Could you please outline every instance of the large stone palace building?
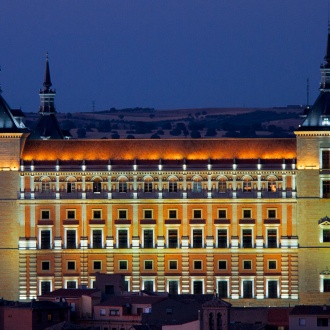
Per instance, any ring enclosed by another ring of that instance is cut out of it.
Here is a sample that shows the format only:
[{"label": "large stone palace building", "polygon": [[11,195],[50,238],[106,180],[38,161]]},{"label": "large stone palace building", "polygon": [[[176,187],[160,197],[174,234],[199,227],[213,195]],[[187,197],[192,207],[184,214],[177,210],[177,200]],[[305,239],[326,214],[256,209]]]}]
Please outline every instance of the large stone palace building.
[{"label": "large stone palace building", "polygon": [[35,130],[27,131],[17,111],[12,111],[0,94],[0,295],[7,299],[29,300],[43,293],[61,288],[93,287],[96,272],[125,275],[125,286],[121,290],[136,292],[140,290],[165,291],[172,293],[216,293],[235,305],[248,305],[286,306],[294,304],[329,303],[330,292],[330,164],[330,33],[328,33],[328,45],[324,63],[321,67],[322,78],[319,97],[306,114],[301,126],[295,131],[296,139],[240,139],[80,140],[66,139],[57,122],[48,59],[43,88],[40,92],[40,115]]}]

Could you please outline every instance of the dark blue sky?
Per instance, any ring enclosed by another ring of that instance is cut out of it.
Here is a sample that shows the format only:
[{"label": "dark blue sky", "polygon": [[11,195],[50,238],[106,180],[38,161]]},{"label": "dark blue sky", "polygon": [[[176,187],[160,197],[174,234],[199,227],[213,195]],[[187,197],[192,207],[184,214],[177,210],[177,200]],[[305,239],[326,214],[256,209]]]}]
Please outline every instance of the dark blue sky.
[{"label": "dark blue sky", "polygon": [[24,112],[38,111],[39,103],[38,91],[42,86],[46,54],[48,50],[53,87],[57,90],[56,105],[58,112],[91,111],[93,99],[97,110],[130,107],[152,107],[159,109],[217,107],[266,107],[306,103],[306,79],[310,78],[310,100],[314,101],[318,93],[320,78],[319,66],[325,54],[328,14],[328,0],[115,0],[58,0],[54,1],[28,0],[6,0],[0,4],[0,21],[1,41],[0,63],[2,67],[0,81],[5,99],[13,107],[22,107]]}]

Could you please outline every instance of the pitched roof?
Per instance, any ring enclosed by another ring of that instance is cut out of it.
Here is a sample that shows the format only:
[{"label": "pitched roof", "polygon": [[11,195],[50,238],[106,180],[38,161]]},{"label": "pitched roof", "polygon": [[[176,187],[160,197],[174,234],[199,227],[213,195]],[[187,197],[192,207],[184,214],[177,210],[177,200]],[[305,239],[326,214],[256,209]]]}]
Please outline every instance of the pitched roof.
[{"label": "pitched roof", "polygon": [[41,297],[45,298],[46,297],[56,297],[71,298],[82,297],[80,296],[85,295],[92,296],[94,293],[99,292],[101,291],[97,289],[58,289],[53,291],[42,295]]},{"label": "pitched roof", "polygon": [[36,126],[31,133],[28,138],[30,140],[38,140],[59,139],[64,139],[64,138],[63,134],[56,117],[55,113],[51,113],[45,115],[41,114],[36,125]]},{"label": "pitched roof", "polygon": [[25,145],[22,155],[23,160],[100,160],[130,160],[139,159],[146,160],[165,159],[176,160],[185,158],[189,160],[214,159],[231,159],[235,158],[254,159],[271,159],[296,158],[296,139],[226,139],[164,139],[156,140],[146,139],[98,140],[28,140]]},{"label": "pitched roof", "polygon": [[330,316],[330,306],[324,305],[325,306],[315,305],[297,305],[299,306],[295,306],[290,313],[290,315],[325,315]]}]

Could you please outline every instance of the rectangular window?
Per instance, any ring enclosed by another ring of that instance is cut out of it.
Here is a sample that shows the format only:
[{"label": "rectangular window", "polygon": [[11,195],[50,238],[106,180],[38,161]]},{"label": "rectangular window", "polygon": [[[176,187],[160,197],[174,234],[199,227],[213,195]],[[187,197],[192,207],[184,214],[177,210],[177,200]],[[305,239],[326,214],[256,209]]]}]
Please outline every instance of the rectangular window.
[{"label": "rectangular window", "polygon": [[243,269],[246,270],[251,270],[252,268],[252,264],[251,260],[244,260],[243,263]]},{"label": "rectangular window", "polygon": [[203,281],[197,280],[193,282],[193,294],[203,294]]},{"label": "rectangular window", "polygon": [[41,210],[41,219],[44,220],[49,220],[50,218],[50,211],[48,210]]},{"label": "rectangular window", "polygon": [[249,280],[244,280],[243,283],[243,298],[253,298],[253,281]]},{"label": "rectangular window", "polygon": [[76,211],[74,210],[67,210],[67,219],[76,219]]},{"label": "rectangular window", "polygon": [[118,210],[118,219],[122,219],[126,220],[127,218],[127,210]]},{"label": "rectangular window", "polygon": [[330,229],[323,229],[323,242],[330,242]]},{"label": "rectangular window", "polygon": [[220,180],[218,184],[218,189],[220,193],[222,193],[226,192],[226,187],[227,189],[226,184],[226,180]]},{"label": "rectangular window", "polygon": [[169,184],[169,192],[177,192],[178,188],[177,190],[177,182],[173,181],[170,181]]},{"label": "rectangular window", "polygon": [[51,231],[49,230],[41,230],[40,234],[41,246],[40,244],[41,249],[50,249],[51,247],[51,243],[50,245],[51,240],[50,235],[51,237]]},{"label": "rectangular window", "polygon": [[242,232],[242,237],[243,235],[242,242],[242,247],[245,248],[252,248],[252,229],[243,229]]},{"label": "rectangular window", "polygon": [[278,296],[277,291],[278,293],[278,281],[270,280],[272,281],[268,281],[268,298],[277,298]]},{"label": "rectangular window", "polygon": [[246,218],[250,219],[252,216],[251,215],[252,213],[250,209],[244,209],[243,212],[243,218],[245,219]]},{"label": "rectangular window", "polygon": [[93,210],[93,219],[102,219],[102,214],[101,210]]},{"label": "rectangular window", "polygon": [[330,292],[330,279],[323,279],[323,292]]},{"label": "rectangular window", "polygon": [[144,229],[143,232],[143,247],[146,248],[153,248],[154,241],[153,238],[153,230],[151,229]]},{"label": "rectangular window", "polygon": [[42,261],[41,264],[41,269],[44,271],[46,271],[50,270],[50,262],[48,261]]},{"label": "rectangular window", "polygon": [[148,193],[152,192],[152,182],[147,181],[145,182],[144,183],[144,192]]},{"label": "rectangular window", "polygon": [[174,280],[168,282],[169,290],[169,294],[178,294],[179,292],[179,282],[177,281],[172,281]]},{"label": "rectangular window", "polygon": [[106,314],[106,310],[104,309],[100,309],[100,316],[105,316]]},{"label": "rectangular window", "polygon": [[318,317],[317,320],[317,327],[328,327],[329,321],[329,319],[324,317]]},{"label": "rectangular window", "polygon": [[276,248],[277,246],[277,230],[275,229],[267,229],[267,247],[270,248]]},{"label": "rectangular window", "polygon": [[67,264],[67,269],[70,270],[75,270],[76,269],[76,265],[75,261],[68,261]]},{"label": "rectangular window", "polygon": [[143,282],[144,286],[144,290],[151,292],[155,291],[154,290],[154,282],[151,280],[147,280]]},{"label": "rectangular window", "polygon": [[41,295],[49,293],[51,290],[51,282],[49,281],[41,281]]},{"label": "rectangular window", "polygon": [[102,248],[102,230],[98,229],[94,229],[92,232],[93,236],[93,248],[97,249],[98,248]]},{"label": "rectangular window", "polygon": [[151,260],[145,260],[144,262],[144,266],[145,270],[152,270],[153,268],[153,261]]},{"label": "rectangular window", "polygon": [[202,210],[193,210],[193,219],[201,219],[202,217]]},{"label": "rectangular window", "polygon": [[153,219],[153,211],[151,210],[144,210],[144,219]]},{"label": "rectangular window", "polygon": [[226,281],[218,281],[218,294],[220,298],[228,298],[228,282]]},{"label": "rectangular window", "polygon": [[227,210],[223,209],[219,209],[221,210],[218,210],[218,218],[221,219],[226,219],[227,217]]},{"label": "rectangular window", "polygon": [[77,287],[77,282],[75,281],[67,281],[66,285],[67,283],[67,289],[76,289]]},{"label": "rectangular window", "polygon": [[67,182],[67,193],[72,193],[76,191],[76,183],[74,182]]},{"label": "rectangular window", "polygon": [[299,318],[299,326],[305,326],[306,324],[306,320],[303,318]]},{"label": "rectangular window", "polygon": [[109,311],[109,315],[112,316],[120,316],[120,313],[118,309],[110,309]]},{"label": "rectangular window", "polygon": [[128,248],[128,231],[125,229],[119,229],[118,232],[118,248]]},{"label": "rectangular window", "polygon": [[201,192],[202,190],[202,182],[200,181],[193,181],[193,192]]},{"label": "rectangular window", "polygon": [[129,292],[130,291],[129,288],[129,282],[130,281],[126,280],[124,282],[124,291]]},{"label": "rectangular window", "polygon": [[178,264],[177,260],[170,260],[169,263],[169,269],[172,270],[177,270],[178,268]]},{"label": "rectangular window", "polygon": [[202,248],[203,246],[203,230],[201,229],[193,229],[193,248]]},{"label": "rectangular window", "polygon": [[202,261],[198,260],[195,260],[194,263],[194,269],[197,270],[202,270]]},{"label": "rectangular window", "polygon": [[330,181],[328,180],[324,180],[323,182],[322,180],[323,194],[323,198],[330,198]]},{"label": "rectangular window", "polygon": [[330,150],[322,150],[322,169],[330,169]]},{"label": "rectangular window", "polygon": [[120,181],[118,185],[118,188],[119,192],[123,193],[124,191],[126,194],[127,190],[127,182],[125,181]]},{"label": "rectangular window", "polygon": [[169,210],[169,219],[177,219],[177,210]]},{"label": "rectangular window", "polygon": [[275,218],[276,218],[276,210],[274,209],[268,209],[267,212],[268,219]]},{"label": "rectangular window", "polygon": [[178,230],[176,229],[169,229],[168,232],[168,247],[171,248],[177,248],[178,246]]},{"label": "rectangular window", "polygon": [[102,262],[100,261],[93,261],[93,269],[96,270],[101,270],[102,268]]},{"label": "rectangular window", "polygon": [[276,270],[277,268],[277,261],[275,260],[269,260],[268,263],[268,269],[271,270]]},{"label": "rectangular window", "polygon": [[75,249],[76,247],[76,230],[67,230],[66,233],[66,237],[67,241],[66,244],[66,248],[71,249]]},{"label": "rectangular window", "polygon": [[227,229],[218,229],[217,232],[217,242],[218,248],[227,248],[228,246],[228,242]]},{"label": "rectangular window", "polygon": [[221,270],[226,270],[227,268],[227,261],[225,260],[219,260],[218,263],[218,269]]},{"label": "rectangular window", "polygon": [[126,260],[120,260],[119,263],[119,269],[122,270],[127,270],[128,268],[128,261]]}]

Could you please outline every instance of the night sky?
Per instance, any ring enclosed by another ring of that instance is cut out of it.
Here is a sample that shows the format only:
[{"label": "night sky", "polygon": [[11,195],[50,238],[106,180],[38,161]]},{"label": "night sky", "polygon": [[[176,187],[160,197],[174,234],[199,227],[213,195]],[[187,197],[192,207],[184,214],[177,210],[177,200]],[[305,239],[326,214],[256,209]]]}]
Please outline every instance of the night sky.
[{"label": "night sky", "polygon": [[328,0],[94,0],[56,0],[52,1],[32,0],[3,0],[0,5],[1,50],[0,55],[0,81],[4,97],[12,108],[21,108],[25,112],[37,112],[39,107],[39,90],[42,86],[46,53],[48,51],[52,81],[57,93],[55,103],[58,112],[92,111],[92,101],[95,101],[95,110],[131,107],[149,107],[160,109],[222,107],[267,107],[306,103],[306,83],[308,76],[310,81],[310,103],[317,97],[320,78],[319,66],[325,53],[328,24]]}]

